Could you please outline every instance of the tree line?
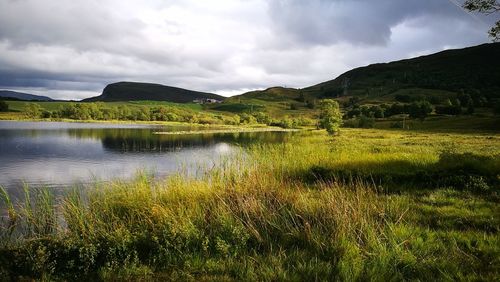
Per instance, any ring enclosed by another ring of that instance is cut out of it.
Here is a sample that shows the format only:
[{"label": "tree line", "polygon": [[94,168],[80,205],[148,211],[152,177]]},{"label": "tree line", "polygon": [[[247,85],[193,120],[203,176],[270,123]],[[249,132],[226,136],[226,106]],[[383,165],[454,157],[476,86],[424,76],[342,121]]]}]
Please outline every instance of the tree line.
[{"label": "tree line", "polygon": [[113,120],[136,121],[159,121],[182,122],[201,124],[215,124],[238,125],[261,124],[291,128],[314,125],[315,121],[305,117],[297,117],[293,118],[286,116],[279,119],[274,118],[262,111],[250,113],[230,114],[219,114],[204,112],[198,112],[177,107],[161,106],[129,106],[125,105],[111,106],[101,102],[95,102],[91,103],[68,103],[53,111],[48,110],[35,103],[30,103],[26,105],[24,113],[29,118],[36,119],[40,118],[49,119],[97,120]]}]

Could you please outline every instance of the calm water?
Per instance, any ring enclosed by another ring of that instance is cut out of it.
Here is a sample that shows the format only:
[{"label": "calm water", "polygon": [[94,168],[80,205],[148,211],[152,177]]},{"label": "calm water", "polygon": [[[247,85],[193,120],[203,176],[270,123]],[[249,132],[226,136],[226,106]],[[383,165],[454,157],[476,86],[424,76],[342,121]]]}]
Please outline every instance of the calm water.
[{"label": "calm water", "polygon": [[60,189],[77,184],[84,184],[96,181],[105,181],[118,178],[125,179],[134,177],[138,171],[145,171],[157,177],[168,175],[183,169],[195,174],[197,168],[216,165],[221,158],[230,158],[238,151],[236,147],[255,142],[282,142],[291,133],[277,132],[247,133],[213,134],[159,135],[153,132],[164,131],[186,130],[188,128],[113,124],[46,122],[20,122],[0,121],[0,185],[7,188],[10,193],[18,194],[23,184],[27,183],[31,187],[43,186]]}]

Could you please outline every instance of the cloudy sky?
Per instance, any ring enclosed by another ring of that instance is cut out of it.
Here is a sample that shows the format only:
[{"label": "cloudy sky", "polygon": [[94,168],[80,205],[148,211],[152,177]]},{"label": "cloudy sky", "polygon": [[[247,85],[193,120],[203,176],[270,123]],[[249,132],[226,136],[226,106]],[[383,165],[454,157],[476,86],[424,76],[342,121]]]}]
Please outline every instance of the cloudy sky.
[{"label": "cloudy sky", "polygon": [[334,78],[347,70],[372,63],[402,59],[447,49],[470,46],[488,42],[487,31],[498,15],[485,16],[468,14],[460,8],[460,0],[206,0],[144,0],[140,1],[112,0],[0,0],[0,89],[9,89],[44,95],[60,99],[78,99],[99,95],[106,84],[119,81],[144,81],[221,94],[226,96],[271,86],[304,87]]}]

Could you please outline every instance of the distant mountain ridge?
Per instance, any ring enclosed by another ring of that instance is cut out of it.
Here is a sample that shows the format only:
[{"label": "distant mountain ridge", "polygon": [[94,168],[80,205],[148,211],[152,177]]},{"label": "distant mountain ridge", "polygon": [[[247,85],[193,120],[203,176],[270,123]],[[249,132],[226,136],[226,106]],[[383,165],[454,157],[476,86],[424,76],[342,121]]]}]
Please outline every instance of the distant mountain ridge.
[{"label": "distant mountain ridge", "polygon": [[353,69],[342,74],[335,79],[300,89],[276,87],[244,93],[240,95],[231,97],[228,101],[247,100],[276,101],[305,100],[329,98],[336,98],[346,96],[356,96],[375,99],[395,93],[402,90],[412,89],[408,92],[419,96],[422,92],[445,91],[452,93],[468,92],[471,96],[480,95],[495,99],[500,98],[500,60],[500,43],[490,43],[461,49],[451,49],[428,55],[386,63],[379,63]]},{"label": "distant mountain ridge", "polygon": [[195,91],[169,86],[159,84],[135,82],[118,82],[107,85],[100,96],[84,99],[83,102],[100,101],[110,102],[113,101],[136,101],[141,100],[164,101],[179,103],[185,103],[192,102],[197,99],[209,99],[224,100],[225,97],[215,94]]},{"label": "distant mountain ridge", "polygon": [[49,98],[51,97],[37,95],[19,92],[7,90],[0,90],[0,98],[12,98],[21,100],[32,101],[36,100],[37,101],[52,101],[53,99]]},{"label": "distant mountain ridge", "polygon": [[302,89],[304,94],[319,97],[332,97],[365,95],[374,97],[387,95],[401,89],[414,88],[443,90],[456,92],[465,91],[479,92],[486,96],[500,96],[500,43],[490,43],[471,47],[447,50],[424,56],[386,63],[373,64],[365,67],[356,68],[345,73],[332,80]]}]

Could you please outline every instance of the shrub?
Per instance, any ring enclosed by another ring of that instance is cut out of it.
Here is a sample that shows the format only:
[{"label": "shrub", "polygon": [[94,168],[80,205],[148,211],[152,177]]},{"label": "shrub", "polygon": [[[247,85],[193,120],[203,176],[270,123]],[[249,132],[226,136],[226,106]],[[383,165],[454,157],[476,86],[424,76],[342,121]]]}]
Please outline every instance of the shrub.
[{"label": "shrub", "polygon": [[290,106],[290,110],[298,110],[299,108],[299,104],[297,103],[291,103]]},{"label": "shrub", "polygon": [[433,106],[427,101],[418,101],[416,102],[412,102],[409,106],[408,112],[410,117],[412,118],[416,118],[425,119],[433,110]]},{"label": "shrub", "polygon": [[42,112],[42,108],[39,104],[33,103],[31,103],[26,107],[25,112],[26,116],[30,118],[38,118],[41,116]]},{"label": "shrub", "polygon": [[256,119],[257,122],[263,124],[270,124],[271,122],[271,118],[266,113],[262,112],[256,112],[258,113],[254,113],[253,115]]},{"label": "shrub", "polygon": [[342,124],[342,115],[340,111],[339,105],[337,101],[330,99],[326,99],[321,101],[320,126],[325,129],[326,129],[329,134],[336,134]]},{"label": "shrub", "polygon": [[9,106],[5,101],[1,100],[0,101],[0,112],[7,112],[9,110]]},{"label": "shrub", "polygon": [[371,117],[367,117],[363,115],[359,118],[359,122],[358,126],[361,128],[373,128],[373,127],[375,123],[375,119]]},{"label": "shrub", "polygon": [[243,124],[253,124],[257,123],[257,122],[256,118],[252,115],[246,113],[242,113],[241,115],[240,113],[240,122]]},{"label": "shrub", "polygon": [[460,115],[462,111],[462,110],[461,106],[457,106],[451,105],[448,106],[444,105],[446,106],[436,106],[435,110],[437,114],[454,115]]}]

